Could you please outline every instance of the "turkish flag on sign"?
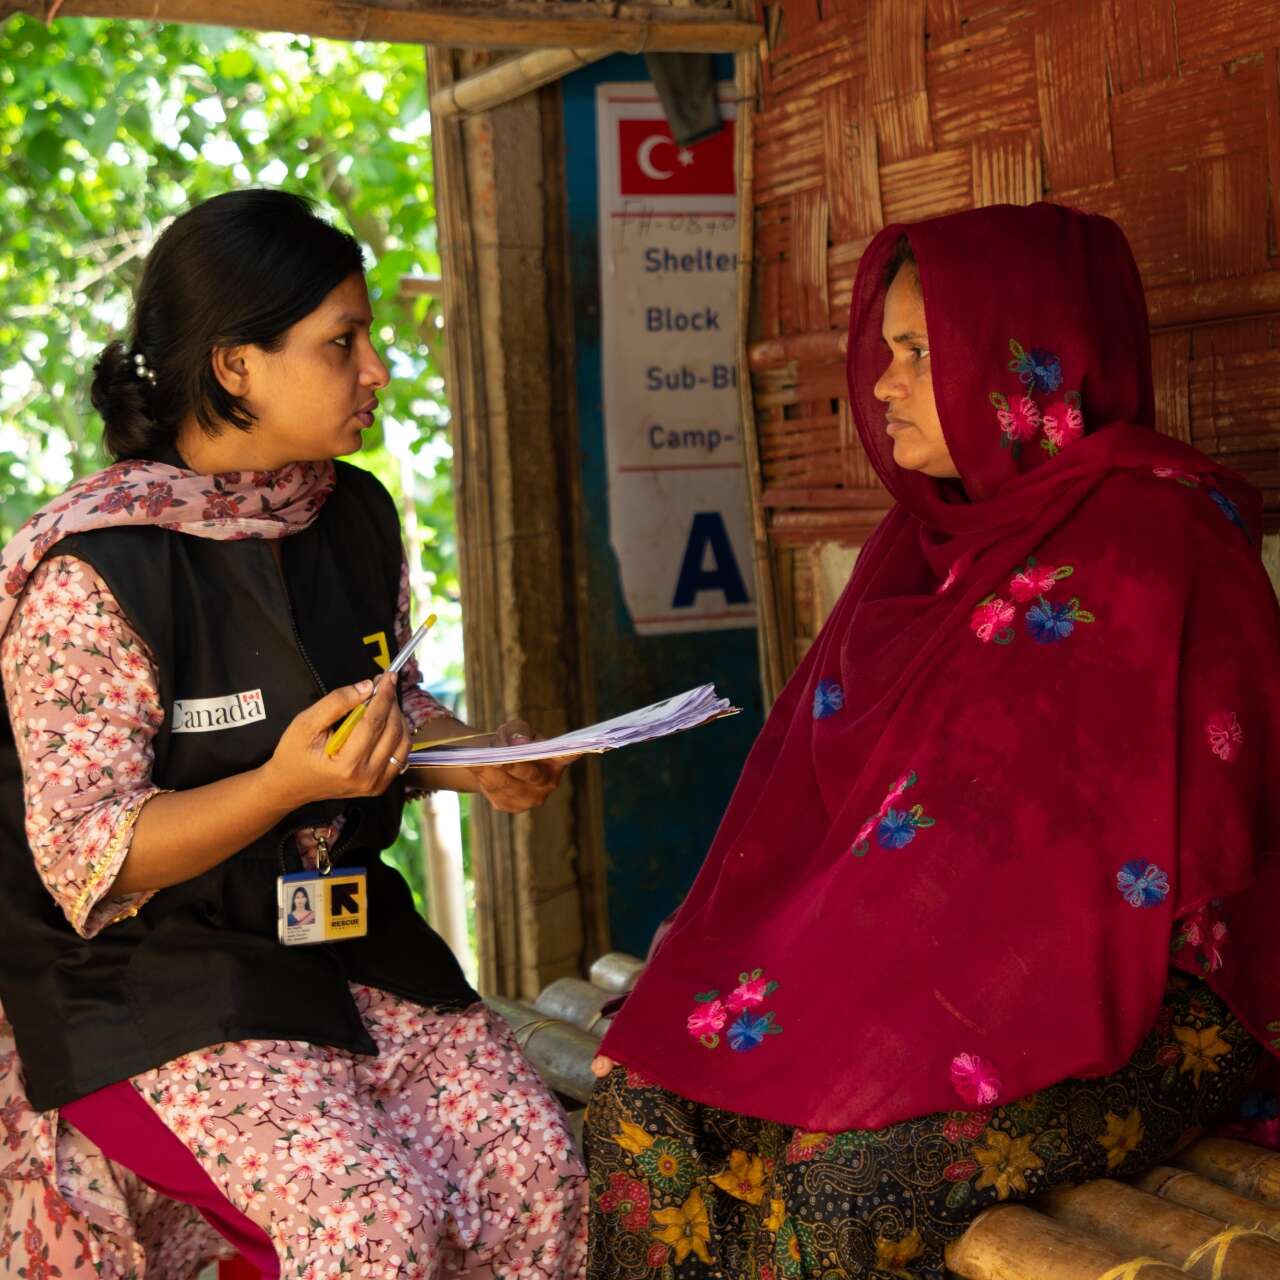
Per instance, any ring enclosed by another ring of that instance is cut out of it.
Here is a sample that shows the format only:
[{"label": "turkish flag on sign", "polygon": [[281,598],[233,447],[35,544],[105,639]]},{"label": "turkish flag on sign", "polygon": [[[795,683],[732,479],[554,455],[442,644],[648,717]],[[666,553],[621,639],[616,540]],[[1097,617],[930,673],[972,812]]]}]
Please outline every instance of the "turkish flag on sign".
[{"label": "turkish flag on sign", "polygon": [[666,122],[660,119],[619,119],[620,188],[622,196],[733,196],[735,189],[734,121],[726,120],[718,133],[688,147],[677,146]]}]

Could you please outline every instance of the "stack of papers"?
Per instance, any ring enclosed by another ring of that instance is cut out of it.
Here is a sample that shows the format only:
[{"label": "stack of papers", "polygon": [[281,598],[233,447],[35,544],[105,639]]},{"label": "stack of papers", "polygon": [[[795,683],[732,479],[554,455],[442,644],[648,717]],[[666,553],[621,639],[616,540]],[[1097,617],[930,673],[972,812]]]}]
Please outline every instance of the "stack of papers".
[{"label": "stack of papers", "polygon": [[713,685],[708,684],[601,723],[545,740],[506,746],[441,746],[411,751],[410,765],[467,765],[506,764],[590,753],[601,753],[691,729],[716,719],[738,713],[739,709],[717,695]]}]

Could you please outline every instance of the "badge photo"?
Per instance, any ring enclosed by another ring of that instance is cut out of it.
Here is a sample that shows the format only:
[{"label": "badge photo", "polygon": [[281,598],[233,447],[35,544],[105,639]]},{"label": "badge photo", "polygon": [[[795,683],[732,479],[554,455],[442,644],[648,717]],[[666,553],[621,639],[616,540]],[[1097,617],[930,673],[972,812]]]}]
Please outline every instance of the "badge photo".
[{"label": "badge photo", "polygon": [[346,940],[366,936],[368,929],[367,875],[364,868],[343,868],[325,875],[313,870],[282,875],[277,881],[278,937],[284,945],[305,945]]}]

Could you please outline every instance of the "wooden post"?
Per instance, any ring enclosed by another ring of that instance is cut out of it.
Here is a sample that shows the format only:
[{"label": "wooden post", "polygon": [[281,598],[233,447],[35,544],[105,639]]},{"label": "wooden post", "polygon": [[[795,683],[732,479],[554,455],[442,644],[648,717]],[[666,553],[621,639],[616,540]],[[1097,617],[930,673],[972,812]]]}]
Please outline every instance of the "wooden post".
[{"label": "wooden post", "polygon": [[442,87],[432,95],[431,108],[437,119],[492,109],[612,54],[615,50],[608,46],[586,50],[543,49],[530,51]]},{"label": "wooden post", "polygon": [[[540,91],[481,114],[433,117],[433,133],[463,611],[468,717],[479,728],[492,728],[517,713],[550,736],[583,721],[577,618],[577,544],[572,506],[575,458],[566,399],[571,361],[565,354],[562,292],[566,292],[558,119]],[[600,858],[583,832],[581,792],[573,769],[542,808],[518,817],[500,814],[479,800],[472,808],[480,989],[486,994],[532,998],[551,979],[581,972],[599,931],[595,885],[588,882]],[[478,58],[432,48],[428,53],[433,100],[459,77],[478,69]]]},{"label": "wooden post", "polygon": [[739,52],[734,59],[737,111],[735,130],[739,246],[738,255],[738,344],[737,359],[741,431],[751,511],[761,679],[766,710],[773,703],[786,679],[779,621],[777,590],[762,498],[763,480],[749,359],[754,241],[754,114],[759,76],[759,53],[755,47]]},{"label": "wooden post", "polygon": [[[286,31],[335,39],[491,49],[534,48],[623,48],[636,52],[682,51],[729,52],[756,45],[762,29],[753,22],[734,18],[727,10],[607,0],[440,0],[407,4],[393,0],[347,0],[343,3],[319,3],[315,0],[64,0],[58,18],[93,17],[172,23],[190,23],[268,31]],[[43,18],[49,0],[6,0],[6,9]]]}]

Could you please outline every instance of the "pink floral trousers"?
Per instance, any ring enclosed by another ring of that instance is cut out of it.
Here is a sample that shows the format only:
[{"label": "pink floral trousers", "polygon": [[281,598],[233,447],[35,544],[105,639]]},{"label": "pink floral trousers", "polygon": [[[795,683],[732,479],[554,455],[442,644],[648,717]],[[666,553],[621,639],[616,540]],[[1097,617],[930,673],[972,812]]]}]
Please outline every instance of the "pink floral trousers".
[{"label": "pink floral trousers", "polygon": [[271,1237],[283,1276],[312,1280],[338,1273],[372,1278],[457,1276],[576,1280],[584,1274],[586,1245],[585,1174],[560,1107],[526,1061],[504,1021],[480,1004],[459,1014],[438,1014],[370,987],[351,988],[379,1054],[374,1059],[296,1041],[249,1041],[212,1047],[135,1077],[132,1083],[170,1131],[180,1138],[232,1204]]}]

